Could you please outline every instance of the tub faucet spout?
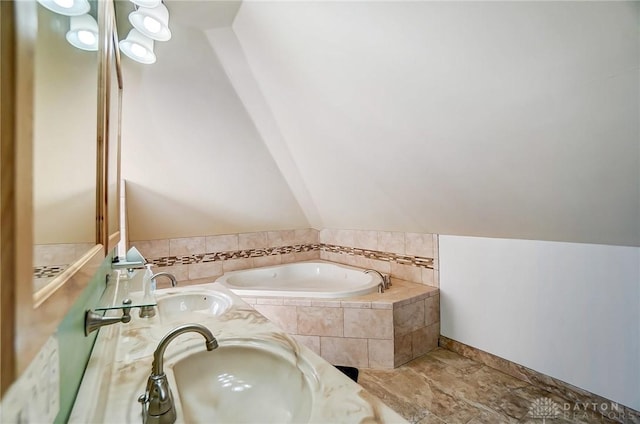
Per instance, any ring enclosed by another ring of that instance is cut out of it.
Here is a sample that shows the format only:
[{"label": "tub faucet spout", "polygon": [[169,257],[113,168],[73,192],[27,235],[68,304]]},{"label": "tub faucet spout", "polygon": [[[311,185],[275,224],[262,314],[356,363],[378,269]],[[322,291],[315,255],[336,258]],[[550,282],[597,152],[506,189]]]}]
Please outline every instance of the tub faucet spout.
[{"label": "tub faucet spout", "polygon": [[387,290],[391,285],[390,277],[389,274],[384,274],[376,270],[372,269],[367,269],[363,272],[367,274],[370,273],[374,273],[378,275],[380,277],[382,286],[379,289],[382,294],[386,288]]},{"label": "tub faucet spout", "polygon": [[173,274],[166,272],[159,272],[157,273],[152,275],[151,278],[152,281],[158,277],[164,276],[170,279],[172,288],[173,287],[175,287],[179,284],[176,278]]},{"label": "tub faucet spout", "polygon": [[178,336],[188,332],[196,332],[202,335],[205,339],[207,351],[212,351],[218,347],[218,342],[209,329],[199,324],[185,324],[170,331],[160,342],[155,350],[151,374],[148,380],[145,394],[141,395],[138,400],[142,405],[143,424],[173,424],[176,419],[176,414],[173,397],[166,375],[163,370],[163,357],[168,344]]}]

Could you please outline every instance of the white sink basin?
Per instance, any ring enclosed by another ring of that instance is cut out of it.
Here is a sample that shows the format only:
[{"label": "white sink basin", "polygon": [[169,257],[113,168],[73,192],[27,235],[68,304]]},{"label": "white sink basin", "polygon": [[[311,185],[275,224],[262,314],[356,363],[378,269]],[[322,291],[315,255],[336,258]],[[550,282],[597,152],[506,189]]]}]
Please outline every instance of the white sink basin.
[{"label": "white sink basin", "polygon": [[199,313],[217,316],[222,314],[228,310],[232,304],[232,300],[224,294],[213,291],[193,291],[191,292],[184,292],[173,294],[169,294],[163,297],[157,299],[158,309],[161,317],[172,318],[177,314],[194,313]]},{"label": "white sink basin", "polygon": [[291,352],[268,342],[253,340],[239,343],[222,341],[217,349],[210,352],[200,352],[189,356],[177,362],[173,368],[176,385],[174,395],[180,398],[185,423],[301,423],[308,422],[311,411],[313,386],[317,383],[317,378],[310,367]]}]

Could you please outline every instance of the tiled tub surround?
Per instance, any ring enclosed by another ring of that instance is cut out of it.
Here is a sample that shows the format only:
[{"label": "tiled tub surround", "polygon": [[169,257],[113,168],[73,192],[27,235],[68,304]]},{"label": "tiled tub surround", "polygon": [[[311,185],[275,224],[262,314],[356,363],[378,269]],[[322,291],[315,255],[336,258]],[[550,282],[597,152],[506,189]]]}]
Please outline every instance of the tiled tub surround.
[{"label": "tiled tub surround", "polygon": [[294,338],[331,363],[338,365],[371,368],[394,368],[422,355],[438,346],[439,332],[439,288],[392,279],[393,286],[382,294],[376,293],[344,299],[290,298],[276,297],[242,298],[248,303]]},{"label": "tiled tub surround", "polygon": [[319,259],[366,269],[370,268],[391,275],[394,285],[382,295],[374,294],[356,298],[333,300],[315,300],[300,298],[278,298],[244,299],[262,313],[315,352],[335,364],[360,367],[393,368],[409,361],[436,347],[439,334],[438,237],[434,234],[354,230],[316,229],[302,229],[130,242],[160,271],[172,272],[182,285],[205,283],[213,281],[226,272],[252,268]]},{"label": "tiled tub surround", "polygon": [[226,272],[231,271],[317,259],[321,259],[362,268],[372,268],[402,280],[438,287],[438,268],[437,235],[429,234],[352,230],[332,230],[298,229],[169,239],[138,241],[131,242],[153,265],[173,274],[184,284],[195,284],[214,280]]},{"label": "tiled tub surround", "polygon": [[[136,400],[139,394],[144,392],[145,382],[150,372],[153,353],[160,339],[171,329],[186,322],[199,322],[210,329],[222,347],[234,340],[258,340],[278,345],[294,354],[301,363],[310,364],[318,381],[312,388],[312,404],[309,422],[320,423],[361,423],[365,422],[392,423],[406,422],[401,417],[325,361],[286,335],[251,307],[247,305],[221,285],[216,283],[184,288],[160,290],[158,296],[169,296],[191,290],[213,290],[227,295],[232,301],[231,308],[219,316],[186,311],[182,314],[163,315],[161,308],[155,317],[140,320],[134,312],[132,322],[102,328],[99,332],[69,423],[110,423],[141,422],[140,406]],[[205,350],[202,338],[199,334],[188,333],[180,336],[168,345],[164,358],[164,368],[170,382],[174,382],[174,365],[182,358],[191,353]],[[186,421],[182,413],[182,400],[176,384],[172,388],[178,414],[177,424]],[[248,405],[225,405],[219,408],[242,408]],[[215,357],[217,351],[209,353]]]}]

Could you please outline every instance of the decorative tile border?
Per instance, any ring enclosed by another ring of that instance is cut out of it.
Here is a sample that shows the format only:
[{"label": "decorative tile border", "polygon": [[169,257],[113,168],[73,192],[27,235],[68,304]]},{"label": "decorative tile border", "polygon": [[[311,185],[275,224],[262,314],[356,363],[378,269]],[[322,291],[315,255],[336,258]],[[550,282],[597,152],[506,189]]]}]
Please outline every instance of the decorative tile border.
[{"label": "decorative tile border", "polygon": [[49,278],[54,277],[63,272],[69,265],[57,265],[55,266],[38,266],[34,267],[34,273],[33,271],[34,278]]},{"label": "decorative tile border", "polygon": [[177,265],[187,265],[199,263],[204,263],[236,259],[262,257],[283,254],[307,252],[320,250],[320,244],[305,244],[303,245],[296,245],[266,248],[240,250],[234,251],[218,252],[197,254],[180,256],[168,256],[151,259],[148,259],[148,263],[152,264],[158,267],[163,267]]},{"label": "decorative tile border", "polygon": [[424,268],[433,269],[434,263],[434,259],[424,257],[398,254],[394,253],[358,248],[341,246],[321,243],[320,246],[320,250],[328,252],[364,257],[369,259],[373,259]]},{"label": "decorative tile border", "polygon": [[402,255],[394,253],[320,243],[321,244],[304,244],[265,248],[196,254],[179,256],[167,256],[150,259],[147,262],[158,267],[164,267],[178,265],[185,265],[221,261],[232,259],[253,258],[284,254],[317,251],[323,251],[361,257],[412,266],[422,268],[433,269],[434,259],[418,256]]},{"label": "decorative tile border", "polygon": [[[531,369],[457,341],[453,340],[441,335],[439,339],[439,346],[503,372],[513,377],[534,385],[545,388],[549,392],[574,403],[578,409],[583,408],[582,412],[586,412],[585,408],[606,418],[623,423],[640,424],[640,412],[570,384]],[[617,408],[611,409],[614,404]]]}]

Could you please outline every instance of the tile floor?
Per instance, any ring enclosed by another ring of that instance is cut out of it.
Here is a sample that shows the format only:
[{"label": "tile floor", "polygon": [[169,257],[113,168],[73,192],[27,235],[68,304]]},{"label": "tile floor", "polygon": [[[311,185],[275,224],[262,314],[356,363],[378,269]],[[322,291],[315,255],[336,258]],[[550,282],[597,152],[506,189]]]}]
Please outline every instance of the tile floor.
[{"label": "tile floor", "polygon": [[551,399],[558,408],[544,420],[546,424],[587,423],[616,423],[596,412],[582,409],[574,411],[575,405],[538,387],[532,385],[443,348],[438,348],[394,370],[361,369],[358,383],[380,399],[410,422],[424,424],[439,423],[463,424],[543,423],[543,418],[536,418],[529,413],[535,401]]}]

